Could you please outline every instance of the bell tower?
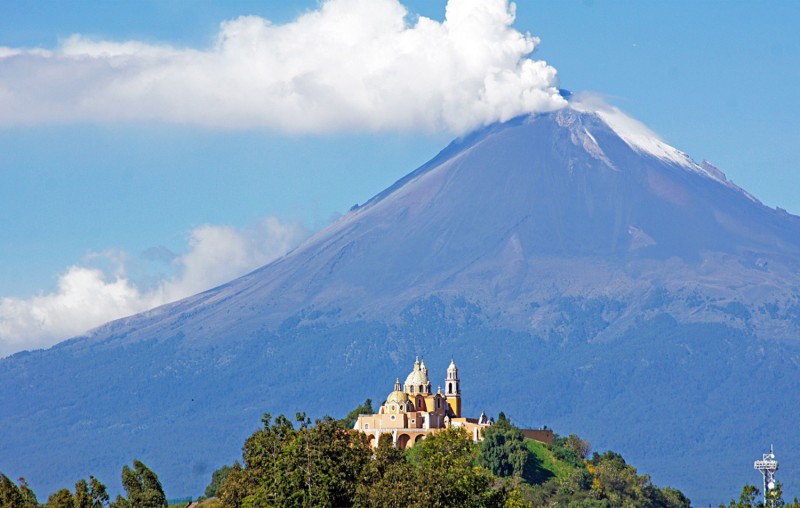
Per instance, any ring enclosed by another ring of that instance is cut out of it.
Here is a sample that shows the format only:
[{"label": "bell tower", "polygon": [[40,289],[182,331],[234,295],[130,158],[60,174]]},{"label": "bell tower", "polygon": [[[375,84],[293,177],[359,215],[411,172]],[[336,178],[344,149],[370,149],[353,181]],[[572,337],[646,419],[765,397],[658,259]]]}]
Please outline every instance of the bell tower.
[{"label": "bell tower", "polygon": [[457,367],[452,359],[447,371],[445,382],[445,397],[452,412],[456,418],[461,418],[461,407],[460,384]]}]

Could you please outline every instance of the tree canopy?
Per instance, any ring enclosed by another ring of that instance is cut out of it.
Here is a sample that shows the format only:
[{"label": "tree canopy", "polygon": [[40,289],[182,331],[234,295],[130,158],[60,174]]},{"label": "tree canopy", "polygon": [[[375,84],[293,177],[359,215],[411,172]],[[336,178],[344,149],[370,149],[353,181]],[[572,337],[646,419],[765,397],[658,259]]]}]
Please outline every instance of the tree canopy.
[{"label": "tree canopy", "polygon": [[206,488],[203,495],[207,498],[215,497],[222,483],[231,471],[233,468],[232,466],[224,465],[212,473],[212,478],[210,484]]},{"label": "tree canopy", "polygon": [[[215,470],[205,494],[225,508],[284,507],[435,507],[502,507],[563,506],[575,508],[689,508],[689,499],[677,489],[656,487],[647,475],[641,475],[617,453],[610,451],[588,457],[591,445],[574,434],[556,438],[551,446],[524,438],[523,432],[501,413],[496,423],[485,429],[482,442],[473,442],[462,427],[453,426],[428,435],[408,450],[396,449],[391,432],[382,433],[374,450],[364,433],[352,429],[352,417],[372,411],[370,399],[339,421],[326,417],[313,422],[302,412],[294,417],[263,415],[262,427],[245,440],[241,462]],[[126,496],[119,495],[110,505],[106,487],[92,476],[78,481],[73,492],[66,488],[49,495],[45,508],[168,508],[164,491],[157,475],[138,459],[122,468],[121,480]],[[23,478],[16,484],[0,472],[0,508],[36,508],[41,506]],[[720,508],[765,508],[756,487],[746,486],[738,500]],[[783,501],[780,486],[768,494],[768,506],[800,508],[796,499],[791,505]]]},{"label": "tree canopy", "polygon": [[318,420],[313,424],[301,413],[295,418],[298,427],[282,415],[273,420],[267,413],[263,420],[264,426],[246,440],[243,450],[243,466],[233,466],[217,493],[224,506],[232,508],[282,506],[355,506],[386,507],[402,505],[414,507],[477,506],[503,506],[511,490],[503,485],[496,485],[494,476],[486,469],[477,465],[478,446],[470,441],[462,429],[446,430],[430,436],[415,446],[416,452],[410,461],[404,452],[394,448],[390,434],[381,435],[376,451],[371,450],[365,434],[347,428],[344,422],[326,418]]},{"label": "tree canopy", "polygon": [[168,504],[162,486],[155,473],[139,460],[133,460],[133,469],[128,466],[124,466],[121,474],[122,484],[127,494],[127,498],[118,495],[115,501],[110,504],[111,508],[167,508]]},{"label": "tree canopy", "polygon": [[796,498],[790,503],[783,500],[782,484],[778,483],[775,488],[770,490],[767,494],[765,503],[758,488],[752,485],[745,485],[738,500],[731,500],[728,505],[720,505],[720,508],[760,508],[771,507],[778,508],[782,507],[791,508],[800,508],[800,501]]},{"label": "tree canopy", "polygon": [[523,432],[509,421],[502,412],[494,425],[485,430],[484,439],[480,444],[479,463],[498,477],[522,476],[528,466],[528,462],[533,459],[524,442]]}]

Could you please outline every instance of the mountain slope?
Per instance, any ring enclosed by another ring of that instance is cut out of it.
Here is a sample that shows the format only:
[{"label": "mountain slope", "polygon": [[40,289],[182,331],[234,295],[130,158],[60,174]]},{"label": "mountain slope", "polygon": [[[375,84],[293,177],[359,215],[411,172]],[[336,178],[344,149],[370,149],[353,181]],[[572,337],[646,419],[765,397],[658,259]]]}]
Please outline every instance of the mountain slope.
[{"label": "mountain slope", "polygon": [[[800,363],[800,218],[765,207],[707,163],[702,165],[606,113],[576,107],[490,126],[452,144],[432,160],[281,259],[212,291],[106,325],[47,351],[26,352],[0,361],[0,435],[0,471],[27,477],[36,488],[55,489],[91,472],[108,483],[135,456],[160,473],[171,496],[199,492],[214,468],[231,460],[264,411],[344,414],[367,396],[379,401],[415,355],[424,355],[435,377],[453,354],[462,370],[466,411],[508,412],[518,421],[582,434],[597,446],[617,449],[663,483],[683,489],[696,501],[723,502],[752,477],[749,462],[769,443],[788,450],[800,444],[786,409],[800,402],[794,388]],[[771,410],[772,431],[762,415]]]}]

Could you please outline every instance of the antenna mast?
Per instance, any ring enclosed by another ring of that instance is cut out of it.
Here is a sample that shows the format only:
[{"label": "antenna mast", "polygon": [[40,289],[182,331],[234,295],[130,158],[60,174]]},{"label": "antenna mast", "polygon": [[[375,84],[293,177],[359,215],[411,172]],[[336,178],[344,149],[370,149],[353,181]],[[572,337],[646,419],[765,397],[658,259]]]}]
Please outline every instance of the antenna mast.
[{"label": "antenna mast", "polygon": [[769,453],[763,454],[762,460],[756,460],[754,463],[754,469],[758,470],[762,474],[763,480],[763,486],[764,502],[765,506],[772,506],[772,501],[767,500],[768,493],[776,487],[775,473],[778,469],[778,462],[775,458],[772,445]]}]

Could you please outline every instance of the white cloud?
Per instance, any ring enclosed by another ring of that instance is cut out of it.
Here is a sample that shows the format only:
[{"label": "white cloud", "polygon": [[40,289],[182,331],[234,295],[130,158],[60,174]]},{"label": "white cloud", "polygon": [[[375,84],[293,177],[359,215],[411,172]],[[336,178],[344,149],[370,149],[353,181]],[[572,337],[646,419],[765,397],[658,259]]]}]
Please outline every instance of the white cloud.
[{"label": "white cloud", "polygon": [[[83,266],[72,266],[59,278],[57,291],[25,299],[12,297],[0,297],[0,357],[25,349],[47,347],[63,339],[80,334],[105,322],[149,309],[211,288],[242,275],[283,255],[309,235],[308,231],[299,223],[281,223],[277,218],[269,217],[254,226],[242,229],[225,226],[204,225],[191,232],[187,253],[175,257],[172,261],[174,275],[163,278],[151,288],[145,290],[128,277],[125,266],[128,261],[126,253],[111,251],[88,256]],[[95,266],[99,263],[105,265],[102,269]]]},{"label": "white cloud", "polygon": [[238,230],[232,227],[207,225],[197,228],[192,232],[189,242],[189,251],[173,261],[178,273],[175,277],[167,280],[158,288],[159,299],[165,302],[172,301],[200,292],[226,282],[255,269],[283,255],[308,236],[308,231],[299,223],[282,224],[276,217],[268,217],[254,227]]},{"label": "white cloud", "polygon": [[513,28],[515,6],[506,0],[449,0],[443,23],[420,16],[412,25],[407,20],[408,11],[398,0],[329,0],[290,23],[278,26],[261,17],[245,16],[222,23],[215,43],[208,49],[185,49],[134,41],[118,42],[88,39],[80,35],[70,36],[55,49],[0,48],[0,124],[11,125],[81,121],[163,121],[234,129],[264,127],[293,132],[325,132],[341,130],[369,130],[446,129],[457,132],[525,113],[558,109],[566,104],[557,91],[556,69],[528,57],[540,41]]}]

